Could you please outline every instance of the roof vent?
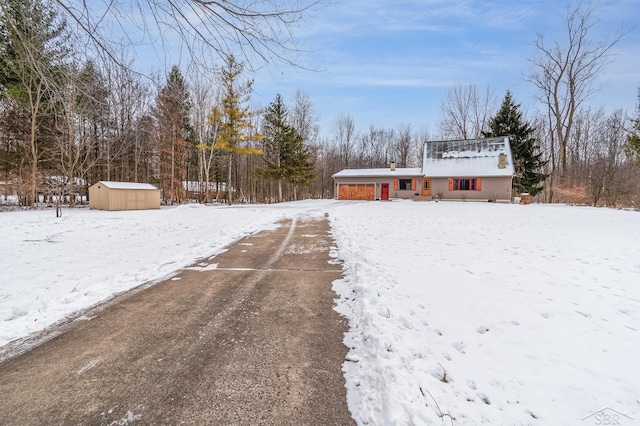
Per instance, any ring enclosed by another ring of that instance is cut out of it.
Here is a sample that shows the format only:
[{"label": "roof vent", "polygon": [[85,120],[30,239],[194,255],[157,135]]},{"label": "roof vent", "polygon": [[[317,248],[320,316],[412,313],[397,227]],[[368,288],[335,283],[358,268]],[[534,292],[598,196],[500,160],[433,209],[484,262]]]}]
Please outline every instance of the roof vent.
[{"label": "roof vent", "polygon": [[395,161],[391,161],[390,165],[390,169],[391,171],[395,171],[396,168]]},{"label": "roof vent", "polygon": [[499,154],[498,163],[498,167],[501,169],[505,169],[506,167],[506,154],[502,153]]}]

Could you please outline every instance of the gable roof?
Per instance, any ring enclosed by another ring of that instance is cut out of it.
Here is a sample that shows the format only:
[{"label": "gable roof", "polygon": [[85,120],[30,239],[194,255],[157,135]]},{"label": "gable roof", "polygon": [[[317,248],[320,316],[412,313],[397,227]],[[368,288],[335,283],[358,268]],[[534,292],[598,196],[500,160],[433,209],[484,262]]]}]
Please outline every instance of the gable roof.
[{"label": "gable roof", "polygon": [[[425,141],[422,173],[428,177],[466,177],[499,176],[511,176],[515,174],[512,155],[508,137],[497,137],[493,138],[447,141]],[[506,168],[499,168],[499,155],[503,153],[506,157]]]},{"label": "gable roof", "polygon": [[348,177],[393,177],[400,176],[421,177],[423,176],[421,168],[397,168],[393,171],[389,168],[374,168],[370,169],[345,169],[336,173],[331,177],[339,177],[343,178]]},{"label": "gable roof", "polygon": [[100,181],[99,181],[97,184],[102,184],[106,187],[112,189],[128,189],[149,190],[158,190],[155,186],[147,183],[125,182]]}]

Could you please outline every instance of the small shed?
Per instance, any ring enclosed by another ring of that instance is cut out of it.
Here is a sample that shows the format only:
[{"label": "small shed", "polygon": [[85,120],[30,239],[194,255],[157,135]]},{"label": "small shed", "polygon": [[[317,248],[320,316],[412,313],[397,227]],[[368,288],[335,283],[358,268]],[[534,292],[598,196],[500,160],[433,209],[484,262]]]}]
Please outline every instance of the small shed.
[{"label": "small shed", "polygon": [[89,205],[91,209],[107,210],[111,211],[120,210],[129,210],[160,209],[160,191],[153,185],[146,183],[123,182],[100,181],[89,187]]}]

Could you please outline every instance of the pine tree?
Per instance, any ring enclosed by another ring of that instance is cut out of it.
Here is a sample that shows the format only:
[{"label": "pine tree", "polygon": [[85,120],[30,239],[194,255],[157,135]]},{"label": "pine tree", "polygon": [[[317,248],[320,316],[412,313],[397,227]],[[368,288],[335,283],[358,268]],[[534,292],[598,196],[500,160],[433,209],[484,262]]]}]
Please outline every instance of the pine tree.
[{"label": "pine tree", "polygon": [[[266,166],[257,170],[259,175],[271,178],[277,181],[279,201],[283,201],[282,186],[283,180],[294,185],[294,191],[297,192],[297,185],[309,185],[315,177],[314,165],[309,152],[305,147],[301,136],[292,125],[288,124],[288,112],[286,107],[283,103],[281,95],[278,94],[274,102],[270,103],[264,115],[263,129],[265,138],[263,144],[263,156]],[[294,198],[298,197],[295,193]]]},{"label": "pine tree", "polygon": [[262,134],[256,134],[254,125],[251,120],[255,114],[246,107],[252,91],[253,80],[241,81],[244,65],[236,60],[231,54],[227,59],[226,66],[221,72],[222,98],[220,107],[213,107],[209,116],[210,124],[214,124],[218,129],[214,145],[210,148],[205,145],[198,145],[197,148],[202,148],[219,150],[227,154],[228,167],[227,174],[226,190],[228,203],[233,203],[233,192],[238,189],[236,181],[234,187],[232,181],[234,166],[237,162],[237,158],[242,155],[257,154],[262,154],[261,150],[253,147],[250,143],[264,139]]},{"label": "pine tree", "polygon": [[541,170],[546,163],[542,158],[537,141],[533,136],[534,130],[528,122],[524,121],[519,104],[515,104],[510,91],[507,92],[499,110],[489,123],[490,132],[483,132],[485,137],[509,136],[516,175],[513,180],[513,188],[516,193],[527,192],[535,196],[542,188],[541,184],[547,177]]},{"label": "pine tree", "polygon": [[59,18],[50,4],[40,0],[0,0],[0,97],[11,99],[10,120],[6,120],[2,125],[12,124],[6,131],[21,142],[20,163],[24,162],[28,169],[18,171],[29,188],[25,204],[31,206],[35,204],[40,178],[40,169],[45,152],[50,149],[55,133],[55,91],[60,87],[60,77],[63,72],[62,62],[68,52],[66,41],[65,22]]},{"label": "pine tree", "polygon": [[286,148],[290,139],[295,136],[291,129],[286,123],[287,110],[283,103],[280,95],[278,94],[274,102],[269,104],[264,115],[263,127],[263,131],[265,138],[263,142],[263,159],[266,165],[256,170],[256,173],[260,176],[271,178],[277,182],[278,190],[278,201],[283,201],[282,181],[286,178],[285,155]]},{"label": "pine tree", "polygon": [[156,142],[159,148],[160,158],[159,166],[160,184],[164,199],[170,204],[181,201],[183,194],[182,180],[186,178],[186,164],[188,156],[189,142],[191,127],[189,117],[191,106],[190,98],[186,83],[182,74],[177,66],[173,66],[167,78],[167,82],[157,95],[154,113],[156,124]]},{"label": "pine tree", "polygon": [[638,94],[637,117],[632,120],[633,125],[631,133],[628,137],[627,146],[627,152],[629,156],[635,159],[635,163],[637,167],[640,167],[640,89],[639,87]]}]

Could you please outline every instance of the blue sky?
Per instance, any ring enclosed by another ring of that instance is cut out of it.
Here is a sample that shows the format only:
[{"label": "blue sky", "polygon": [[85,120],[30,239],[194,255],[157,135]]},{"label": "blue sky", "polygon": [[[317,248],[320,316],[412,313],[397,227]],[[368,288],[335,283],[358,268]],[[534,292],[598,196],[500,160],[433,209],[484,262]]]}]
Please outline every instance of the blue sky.
[{"label": "blue sky", "polygon": [[[527,58],[536,53],[533,45],[537,33],[543,33],[547,40],[563,40],[567,3],[550,0],[517,1],[431,0],[356,0],[352,1],[336,1],[317,10],[295,30],[302,47],[307,53],[301,54],[300,63],[318,71],[310,71],[274,64],[257,72],[255,76],[253,102],[265,105],[279,93],[289,102],[299,88],[309,94],[319,115],[323,136],[331,137],[331,124],[339,114],[352,114],[358,130],[365,131],[372,123],[378,127],[393,128],[408,123],[416,130],[423,128],[437,135],[441,103],[447,90],[456,84],[467,85],[473,83],[482,91],[489,87],[500,102],[508,88],[526,112],[541,108],[535,99],[535,87],[523,79],[528,69]],[[598,82],[602,89],[591,99],[590,104],[610,111],[620,108],[634,111],[637,101],[637,90],[640,85],[640,28],[635,28],[613,50],[614,55]],[[640,5],[638,0],[612,0],[595,4],[594,15],[598,20],[593,34],[604,37],[625,25],[631,27],[640,23]]]}]

